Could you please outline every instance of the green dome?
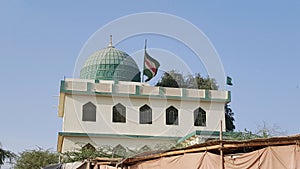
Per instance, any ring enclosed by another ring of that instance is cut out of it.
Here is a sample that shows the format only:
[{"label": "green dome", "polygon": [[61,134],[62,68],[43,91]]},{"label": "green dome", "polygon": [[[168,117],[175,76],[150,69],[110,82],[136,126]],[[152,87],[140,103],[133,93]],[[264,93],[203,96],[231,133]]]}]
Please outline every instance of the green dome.
[{"label": "green dome", "polygon": [[108,47],[96,52],[89,57],[85,62],[80,72],[80,78],[84,79],[107,80],[127,81],[140,82],[140,72],[138,67],[135,61],[126,53],[122,51],[118,50],[111,45],[108,46]]}]

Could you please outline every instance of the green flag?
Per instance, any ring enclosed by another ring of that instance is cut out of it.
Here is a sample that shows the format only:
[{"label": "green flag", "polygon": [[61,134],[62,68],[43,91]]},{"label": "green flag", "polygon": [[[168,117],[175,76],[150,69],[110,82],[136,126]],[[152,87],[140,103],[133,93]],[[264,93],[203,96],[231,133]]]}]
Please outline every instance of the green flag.
[{"label": "green flag", "polygon": [[232,86],[233,85],[232,82],[232,78],[228,76],[227,77],[226,84]]}]

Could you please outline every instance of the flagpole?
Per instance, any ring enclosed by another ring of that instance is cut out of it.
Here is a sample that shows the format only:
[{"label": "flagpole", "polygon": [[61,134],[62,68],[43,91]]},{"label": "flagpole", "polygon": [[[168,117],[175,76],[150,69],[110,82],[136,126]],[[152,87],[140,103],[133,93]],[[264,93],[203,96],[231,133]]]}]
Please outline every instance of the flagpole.
[{"label": "flagpole", "polygon": [[144,69],[145,59],[146,49],[147,43],[147,39],[145,39],[144,53],[144,56],[142,70],[142,82],[144,82]]}]

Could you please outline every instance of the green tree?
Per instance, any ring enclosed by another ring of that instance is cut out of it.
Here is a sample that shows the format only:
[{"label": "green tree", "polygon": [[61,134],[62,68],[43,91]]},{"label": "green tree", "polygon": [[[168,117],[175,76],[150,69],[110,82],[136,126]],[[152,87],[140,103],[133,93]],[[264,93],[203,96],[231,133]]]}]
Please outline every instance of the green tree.
[{"label": "green tree", "polygon": [[[62,154],[63,160],[63,162],[68,163],[66,162],[70,162],[81,161],[87,159],[93,159],[97,157],[105,157],[109,158],[113,156],[113,148],[110,146],[100,146],[100,147],[96,149],[94,148],[87,148],[83,147],[74,151],[69,151]],[[120,157],[115,155],[114,157]]]},{"label": "green tree", "polygon": [[120,145],[120,144],[114,147],[107,145],[103,145],[96,148],[90,145],[91,146],[86,146],[86,145],[73,151],[69,151],[62,154],[61,156],[64,163],[79,161],[81,161],[87,159],[94,159],[98,157],[115,158],[125,158],[134,156],[140,153],[142,153],[148,151],[164,150],[168,150],[174,147],[174,145],[172,144],[157,144],[152,148],[146,145],[142,147],[137,147],[133,149],[127,147],[123,147],[124,146]]},{"label": "green tree", "polygon": [[13,152],[6,150],[2,149],[1,144],[0,145],[0,169],[1,167],[5,162],[7,160],[10,162],[14,161],[12,160],[16,158],[16,154],[13,153]]},{"label": "green tree", "polygon": [[15,169],[39,169],[46,166],[50,164],[54,164],[59,162],[58,154],[50,151],[51,150],[45,150],[41,148],[39,148],[35,150],[27,150],[21,153],[20,154],[16,162]]},{"label": "green tree", "polygon": [[230,105],[226,104],[225,107],[225,119],[226,127],[226,131],[234,131],[235,127],[234,122],[235,120],[233,116],[234,116],[234,113],[230,107]]},{"label": "green tree", "polygon": [[231,131],[226,133],[227,136],[228,134],[228,139],[231,140],[248,140],[253,139],[262,138],[261,136],[256,134],[249,130],[248,130],[245,128],[243,132],[231,132]]},{"label": "green tree", "polygon": [[218,88],[217,84],[215,79],[207,77],[202,77],[199,72],[194,75],[192,75],[190,74],[185,76],[181,73],[178,72],[174,70],[172,70],[168,72],[165,72],[161,78],[157,83],[156,86],[168,87],[181,88],[189,88],[200,89],[217,90]]},{"label": "green tree", "polygon": [[172,87],[176,88],[183,87],[184,83],[184,79],[183,75],[173,70],[169,72],[165,72],[161,79],[156,85],[157,86],[168,87]]},{"label": "green tree", "polygon": [[203,77],[199,74],[201,73],[196,73],[195,76],[192,76],[192,79],[195,81],[196,87],[194,87],[192,88],[203,89],[214,90],[218,90],[218,87],[215,79],[211,78],[208,77],[210,76],[204,77]]},{"label": "green tree", "polygon": [[[195,75],[191,75],[191,74],[185,76],[181,73],[178,72],[174,70],[172,70],[172,71],[164,73],[161,79],[157,82],[156,86],[180,88],[190,88],[201,89],[214,90],[218,90],[218,86],[215,79],[208,77],[210,76],[204,77],[201,76],[200,73],[196,73]],[[233,118],[234,114],[231,108],[230,109],[230,105],[226,104],[225,107],[225,113],[226,131],[234,131],[235,127],[234,123],[235,119]]]}]

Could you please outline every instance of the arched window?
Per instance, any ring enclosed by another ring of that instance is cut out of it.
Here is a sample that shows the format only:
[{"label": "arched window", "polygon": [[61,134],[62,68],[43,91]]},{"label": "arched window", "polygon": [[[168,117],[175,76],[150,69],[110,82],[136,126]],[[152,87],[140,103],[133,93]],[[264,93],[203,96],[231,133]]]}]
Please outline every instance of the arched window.
[{"label": "arched window", "polygon": [[178,111],[175,107],[171,106],[167,108],[166,111],[166,125],[178,125]]},{"label": "arched window", "polygon": [[200,107],[194,111],[194,126],[206,126],[206,112]]},{"label": "arched window", "polygon": [[89,102],[83,105],[82,117],[82,121],[91,121],[95,122],[96,120],[96,107],[93,103]]},{"label": "arched window", "polygon": [[145,104],[145,105],[140,108],[139,110],[139,114],[140,124],[152,124],[152,110],[149,106]]},{"label": "arched window", "polygon": [[117,105],[113,106],[113,122],[124,123],[126,123],[126,110],[125,106],[121,105],[123,104],[118,103]]}]

